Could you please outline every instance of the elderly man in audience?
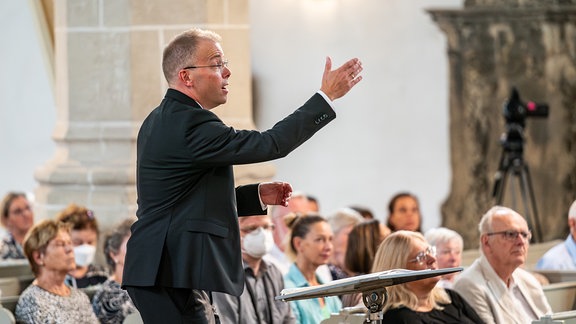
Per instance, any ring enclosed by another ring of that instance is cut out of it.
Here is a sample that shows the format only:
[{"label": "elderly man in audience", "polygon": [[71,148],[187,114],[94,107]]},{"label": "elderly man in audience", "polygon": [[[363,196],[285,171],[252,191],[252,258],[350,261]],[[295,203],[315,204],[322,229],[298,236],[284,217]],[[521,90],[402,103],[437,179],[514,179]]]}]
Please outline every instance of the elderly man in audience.
[{"label": "elderly man in audience", "polygon": [[[449,268],[458,267],[461,265],[461,261],[463,248],[463,239],[460,234],[450,229],[443,227],[429,229],[424,236],[431,245],[436,247],[436,259],[438,264],[438,268]],[[452,288],[453,284],[458,273],[449,273],[451,274],[444,275],[437,284],[444,288]]]},{"label": "elderly man in audience", "polygon": [[274,324],[279,323],[295,323],[295,319],[288,303],[274,300],[275,296],[279,295],[284,286],[282,274],[276,266],[261,259],[274,246],[273,232],[274,225],[268,215],[262,216],[247,216],[239,218],[242,254],[245,274],[244,291],[239,297],[221,293],[213,292],[213,302],[222,323],[237,323],[241,324],[264,323]]},{"label": "elderly man in audience", "polygon": [[486,323],[529,323],[552,311],[540,284],[533,275],[520,267],[525,263],[531,234],[524,218],[518,213],[510,208],[495,206],[490,209],[482,218],[479,225],[481,256],[467,269],[460,275],[453,288],[464,297]]},{"label": "elderly man in audience", "polygon": [[568,222],[570,233],[565,241],[555,246],[544,254],[537,264],[535,269],[556,270],[576,270],[576,199],[570,207],[568,214]]},{"label": "elderly man in audience", "polygon": [[15,311],[17,323],[100,323],[92,310],[88,296],[78,289],[66,285],[65,280],[67,273],[75,269],[73,246],[70,235],[70,225],[51,220],[45,220],[32,228],[23,243],[24,252],[35,275],[35,279],[30,286],[23,291],[19,298]]}]

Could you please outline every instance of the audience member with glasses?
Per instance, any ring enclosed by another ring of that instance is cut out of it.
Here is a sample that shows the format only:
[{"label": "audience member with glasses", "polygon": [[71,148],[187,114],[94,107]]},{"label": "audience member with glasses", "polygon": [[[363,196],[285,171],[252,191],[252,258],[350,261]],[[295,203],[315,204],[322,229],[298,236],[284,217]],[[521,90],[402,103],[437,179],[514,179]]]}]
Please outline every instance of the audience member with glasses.
[{"label": "audience member with glasses", "polygon": [[288,303],[274,300],[279,295],[284,286],[282,273],[275,265],[262,259],[264,255],[270,251],[274,245],[273,233],[274,227],[270,216],[263,215],[261,216],[245,216],[239,218],[242,255],[245,275],[244,290],[240,297],[222,293],[213,293],[213,302],[221,323],[236,323],[241,324],[264,323],[295,323],[295,318]]},{"label": "audience member with glasses", "polygon": [[137,137],[137,161],[136,166],[138,203],[137,220],[128,244],[123,283],[146,323],[175,322],[215,323],[216,319],[210,301],[211,292],[222,292],[238,296],[243,292],[244,284],[238,216],[265,215],[266,205],[286,205],[292,189],[288,183],[266,183],[234,187],[233,165],[263,162],[284,157],[306,141],[336,117],[333,101],[345,95],[361,80],[362,63],[356,57],[333,70],[330,57],[326,60],[318,91],[298,109],[266,131],[238,130],[228,126],[211,110],[226,103],[230,87],[231,72],[221,45],[222,38],[214,32],[193,28],[178,35],[163,49],[162,68],[169,88],[159,106],[151,112],[143,122]]},{"label": "audience member with glasses", "polygon": [[0,239],[0,259],[4,260],[13,259],[26,259],[22,247],[22,243],[26,235],[34,224],[34,214],[30,203],[25,194],[20,192],[9,192],[4,197],[0,206],[1,210],[0,220],[2,224],[6,229],[6,234]]},{"label": "audience member with glasses", "polygon": [[[436,247],[436,257],[439,269],[446,268],[460,267],[461,263],[463,247],[463,239],[461,235],[455,231],[444,227],[429,229],[425,234],[426,240],[432,245]],[[445,288],[452,288],[453,284],[459,273],[457,272],[444,275],[438,283],[439,286]]]},{"label": "audience member with glasses", "polygon": [[526,221],[518,212],[506,207],[494,206],[484,214],[479,224],[481,256],[468,268],[461,274],[454,285],[454,289],[464,297],[486,323],[516,323],[520,324],[529,323],[552,311],[544,294],[541,285],[534,276],[522,268],[526,260],[531,234]]},{"label": "audience member with glasses", "polygon": [[[383,308],[383,323],[423,323],[479,323],[483,322],[471,306],[457,292],[437,286],[440,276],[424,279],[387,287],[388,298]],[[401,268],[413,270],[437,269],[436,254],[436,248],[429,245],[421,233],[412,231],[400,230],[389,235],[381,244],[375,256],[372,272],[378,272]]]}]

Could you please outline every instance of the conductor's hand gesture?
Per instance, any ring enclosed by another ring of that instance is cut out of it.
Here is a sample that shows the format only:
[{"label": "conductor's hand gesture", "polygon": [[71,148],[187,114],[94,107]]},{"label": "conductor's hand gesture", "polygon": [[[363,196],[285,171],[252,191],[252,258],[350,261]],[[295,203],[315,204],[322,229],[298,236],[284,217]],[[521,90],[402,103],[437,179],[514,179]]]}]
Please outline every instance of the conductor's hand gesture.
[{"label": "conductor's hand gesture", "polygon": [[285,182],[265,182],[259,184],[259,192],[262,203],[269,205],[277,205],[288,206],[288,200],[292,193],[292,188],[290,184]]},{"label": "conductor's hand gesture", "polygon": [[327,57],[320,90],[324,92],[332,101],[343,96],[363,78],[358,74],[363,70],[362,65],[359,59],[355,58],[348,61],[335,70],[332,70],[332,62],[330,57]]}]

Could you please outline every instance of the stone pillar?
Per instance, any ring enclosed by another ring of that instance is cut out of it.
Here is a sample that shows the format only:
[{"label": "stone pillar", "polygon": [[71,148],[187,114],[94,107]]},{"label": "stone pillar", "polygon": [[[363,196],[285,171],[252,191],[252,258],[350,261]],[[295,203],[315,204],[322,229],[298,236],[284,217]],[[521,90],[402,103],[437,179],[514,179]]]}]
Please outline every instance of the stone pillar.
[{"label": "stone pillar", "polygon": [[[576,0],[467,0],[462,10],[429,10],[430,14],[447,36],[450,86],[450,126],[452,175],[451,192],[442,207],[443,225],[459,231],[464,236],[467,248],[479,246],[477,225],[482,215],[495,201],[492,196],[495,175],[503,149],[499,139],[506,131],[502,104],[509,98],[511,87],[517,87],[524,101],[532,100],[549,103],[550,111],[548,118],[527,117],[524,132],[524,162],[530,169],[543,240],[562,238],[567,234],[567,211],[576,194],[576,110],[574,106],[576,99]],[[516,187],[516,203],[511,202],[512,193],[509,188],[504,194],[504,205],[513,207],[523,214],[522,200]],[[516,179],[511,175],[508,182]]]},{"label": "stone pillar", "polygon": [[[54,4],[55,16],[55,62],[57,113],[57,123],[54,133],[57,149],[53,158],[37,169],[35,176],[39,184],[36,193],[38,218],[51,217],[69,203],[83,204],[93,209],[103,228],[108,228],[123,218],[135,215],[136,205],[135,172],[135,141],[140,124],[150,111],[159,104],[167,87],[161,69],[162,52],[164,47],[176,34],[195,26],[213,30],[222,35],[224,50],[231,63],[232,75],[229,103],[215,110],[227,123],[238,128],[253,128],[249,41],[248,0],[223,1],[161,0],[56,0]],[[247,166],[238,169],[238,183],[266,180],[273,176],[274,168],[266,163],[256,166]]]}]

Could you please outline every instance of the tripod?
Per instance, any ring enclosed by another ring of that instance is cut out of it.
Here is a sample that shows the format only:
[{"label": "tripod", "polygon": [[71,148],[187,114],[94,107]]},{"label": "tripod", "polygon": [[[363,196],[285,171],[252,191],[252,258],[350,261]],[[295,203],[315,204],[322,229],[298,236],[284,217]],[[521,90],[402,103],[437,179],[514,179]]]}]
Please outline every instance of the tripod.
[{"label": "tripod", "polygon": [[[542,236],[531,179],[528,166],[524,161],[523,156],[523,146],[522,127],[519,125],[509,125],[508,133],[504,134],[502,141],[503,149],[498,169],[495,175],[495,180],[493,192],[493,196],[496,200],[496,204],[501,205],[504,199],[504,194],[508,177],[511,173],[517,179],[524,209],[524,215],[529,226],[533,231],[533,238],[536,243],[541,242]],[[513,183],[511,187],[512,199],[512,208],[516,210],[516,194]]]}]

